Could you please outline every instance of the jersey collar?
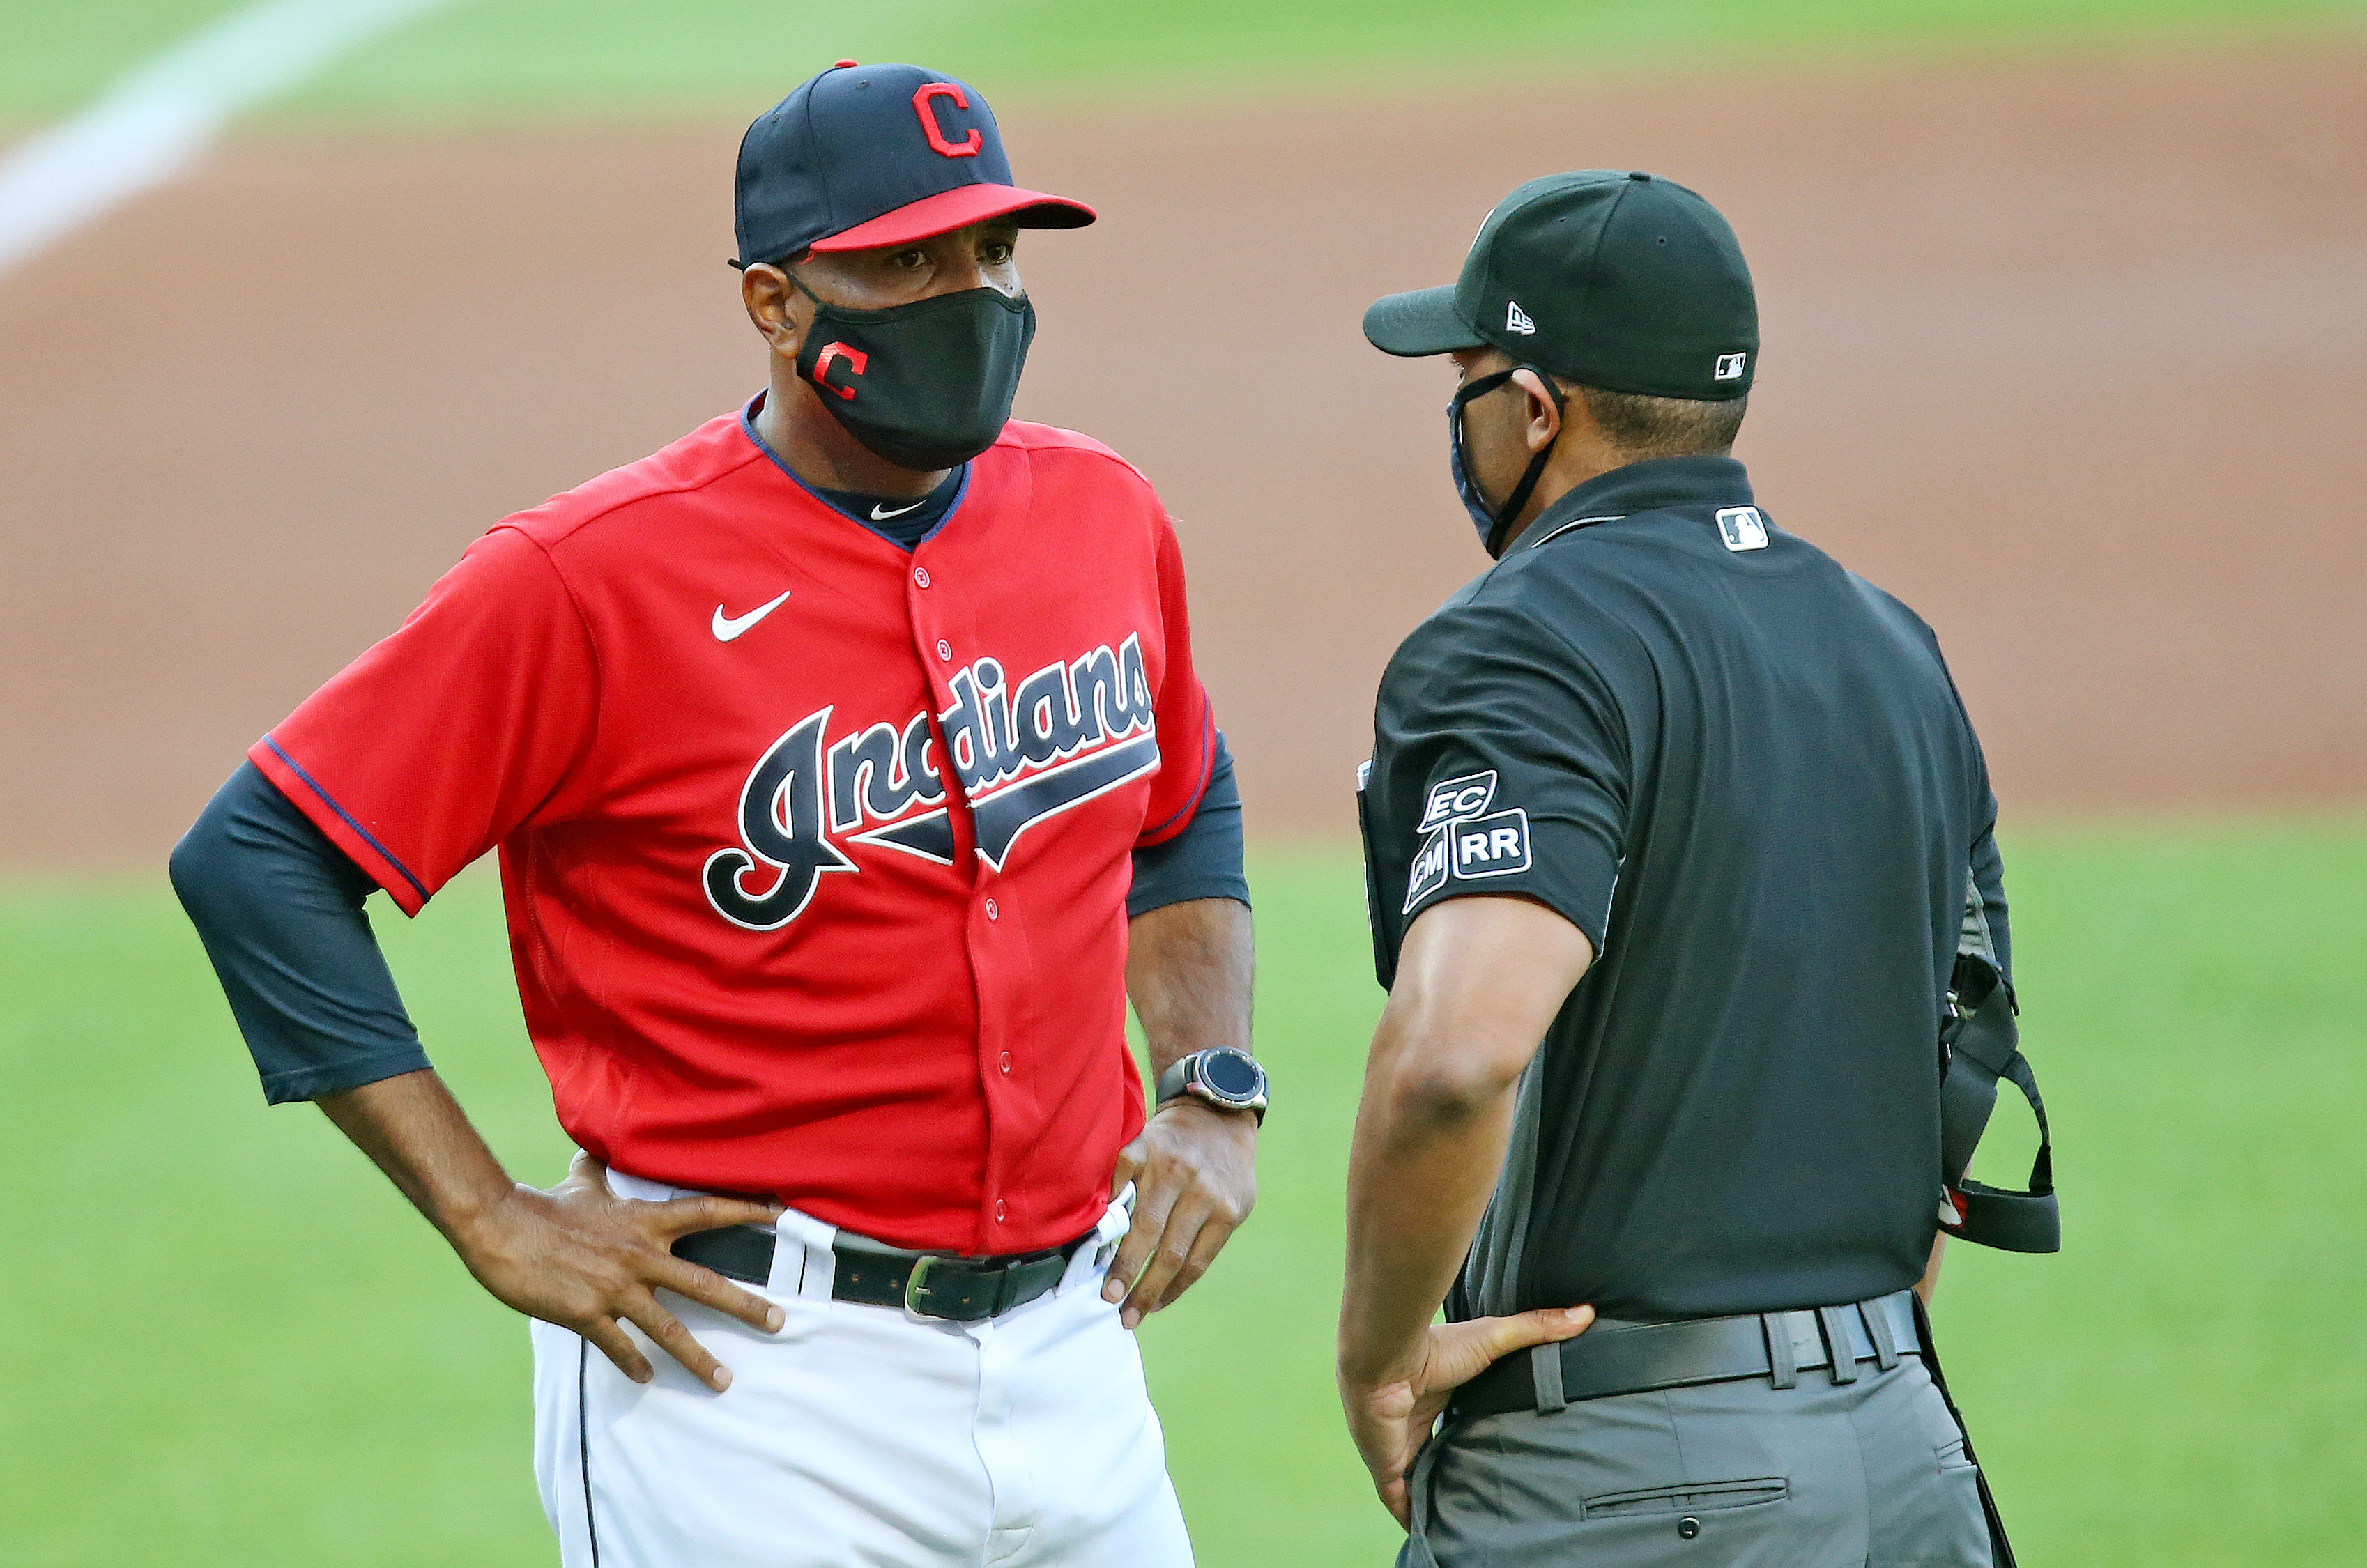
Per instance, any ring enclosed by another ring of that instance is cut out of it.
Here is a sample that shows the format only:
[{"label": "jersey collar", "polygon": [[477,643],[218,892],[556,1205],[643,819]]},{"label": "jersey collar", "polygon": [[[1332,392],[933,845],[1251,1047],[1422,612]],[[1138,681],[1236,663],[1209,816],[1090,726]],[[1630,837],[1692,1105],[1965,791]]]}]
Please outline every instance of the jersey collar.
[{"label": "jersey collar", "polygon": [[[743,405],[739,423],[745,438],[778,469],[816,502],[907,555],[943,532],[966,497],[970,470],[968,461],[960,466],[954,481],[956,491],[933,526],[918,539],[908,544],[858,512],[850,511],[800,476],[769,445],[758,432],[754,421],[768,394],[761,389]],[[926,499],[933,499],[944,486]]]},{"label": "jersey collar", "polygon": [[1545,510],[1525,532],[1517,548],[1528,550],[1576,527],[1635,513],[1682,506],[1717,507],[1753,504],[1754,498],[1744,465],[1731,457],[1690,456],[1643,460],[1606,472],[1571,490]]}]

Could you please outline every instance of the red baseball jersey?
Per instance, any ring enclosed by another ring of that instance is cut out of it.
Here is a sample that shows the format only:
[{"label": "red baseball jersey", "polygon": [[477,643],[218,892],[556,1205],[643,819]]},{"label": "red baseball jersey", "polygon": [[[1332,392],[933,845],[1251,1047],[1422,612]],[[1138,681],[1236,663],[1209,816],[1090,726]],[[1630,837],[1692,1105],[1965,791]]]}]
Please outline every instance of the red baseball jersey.
[{"label": "red baseball jersey", "polygon": [[1195,810],[1214,757],[1212,714],[1192,663],[1180,551],[1150,482],[1108,449],[1075,433],[1015,422],[977,459],[944,523],[909,554],[820,500],[754,442],[742,416],[722,416],[655,455],[504,521],[477,541],[401,628],[331,681],[249,752],[257,765],[410,914],[479,854],[497,845],[523,1011],[564,1128],[584,1150],[633,1173],[678,1185],[764,1195],[893,1245],[1000,1254],[1065,1243],[1097,1221],[1117,1150],[1141,1125],[1144,1096],[1123,1035],[1130,852],[1179,832]]}]

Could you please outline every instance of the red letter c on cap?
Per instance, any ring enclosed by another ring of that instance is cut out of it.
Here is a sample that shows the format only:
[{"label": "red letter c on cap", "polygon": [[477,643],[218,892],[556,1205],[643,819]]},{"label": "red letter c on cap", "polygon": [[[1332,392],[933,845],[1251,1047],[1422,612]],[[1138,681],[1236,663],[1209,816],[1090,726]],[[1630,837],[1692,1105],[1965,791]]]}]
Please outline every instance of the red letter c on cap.
[{"label": "red letter c on cap", "polygon": [[947,140],[930,103],[931,99],[941,96],[952,98],[957,107],[967,110],[969,107],[966,94],[960,86],[953,83],[931,82],[923,85],[914,94],[913,106],[930,146],[940,154],[949,158],[979,155],[982,145],[981,132],[974,127],[968,131],[966,141],[957,142]]},{"label": "red letter c on cap", "polygon": [[812,371],[812,380],[820,389],[835,392],[844,400],[853,400],[857,394],[855,387],[830,383],[826,378],[832,361],[844,359],[850,376],[860,377],[867,367],[867,354],[839,342],[832,342],[819,351]]}]

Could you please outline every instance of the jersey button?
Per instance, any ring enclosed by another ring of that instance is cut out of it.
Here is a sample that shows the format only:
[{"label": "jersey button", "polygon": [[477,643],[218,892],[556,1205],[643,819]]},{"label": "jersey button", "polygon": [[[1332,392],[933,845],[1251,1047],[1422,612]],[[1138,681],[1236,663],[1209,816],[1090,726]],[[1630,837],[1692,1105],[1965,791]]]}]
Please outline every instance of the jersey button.
[{"label": "jersey button", "polygon": [[1007,1050],[1000,1054],[999,1064],[1000,1069],[1002,1074],[1007,1075],[1013,1070],[1013,1060],[1011,1055]]},{"label": "jersey button", "polygon": [[936,652],[941,661],[950,661],[952,655],[952,651],[949,644],[946,640],[940,638],[936,644]]},{"label": "jersey button", "polygon": [[997,920],[999,917],[999,908],[994,898],[989,897],[984,901],[984,911],[987,919],[991,921]]},{"label": "jersey button", "polygon": [[1005,1201],[998,1200],[994,1206],[994,1218],[997,1223],[1003,1223],[1006,1218],[1007,1210]]},{"label": "jersey button", "polygon": [[914,580],[918,587],[924,589],[930,586],[931,577],[925,567],[915,567],[913,574]]}]

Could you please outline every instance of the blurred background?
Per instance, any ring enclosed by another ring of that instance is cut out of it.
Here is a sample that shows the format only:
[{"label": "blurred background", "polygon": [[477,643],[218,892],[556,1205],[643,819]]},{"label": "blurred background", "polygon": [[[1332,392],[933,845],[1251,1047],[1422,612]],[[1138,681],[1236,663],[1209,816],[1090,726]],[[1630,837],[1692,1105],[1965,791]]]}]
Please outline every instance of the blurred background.
[{"label": "blurred background", "polygon": [[[2355,998],[2367,960],[2367,8],[2270,0],[1179,0],[1176,4],[547,0],[0,0],[0,1562],[426,1565],[554,1562],[529,1472],[526,1334],[313,1112],[265,1110],[226,1010],[161,875],[164,853],[255,737],[399,619],[483,527],[737,405],[763,376],[730,270],[731,154],[746,120],[832,58],[919,60],[991,94],[1023,181],[1097,204],[1099,226],[1029,238],[1021,260],[1043,320],[1018,412],[1107,440],[1153,476],[1180,520],[1203,663],[1246,787],[1262,940],[1260,1044],[1278,1080],[1259,1213],[1206,1282],[1143,1333],[1180,1490],[1207,1565],[1385,1563],[1396,1540],[1340,1429],[1328,1370],[1347,1117],[1376,1013],[1349,800],[1380,664],[1410,626],[1484,564],[1444,475],[1443,371],[1373,355],[1355,324],[1375,295],[1450,279],[1482,214],[1516,182],[1562,167],[1648,167],[1705,193],[1740,231],[1763,301],[1762,369],[1740,446],[1769,513],[1915,605],[1937,628],[1988,746],[2001,798],[2026,1043],[2056,1113],[2067,1249],[2045,1259],[1954,1249],[1937,1314],[1952,1376],[2028,1564],[2357,1564],[2366,1524],[2367,1052]],[[481,867],[413,922],[378,919],[431,1053],[522,1178],[555,1180],[566,1156],[519,1023],[490,871]],[[1985,1160],[2004,1170],[2031,1141],[2006,1108]]]}]

